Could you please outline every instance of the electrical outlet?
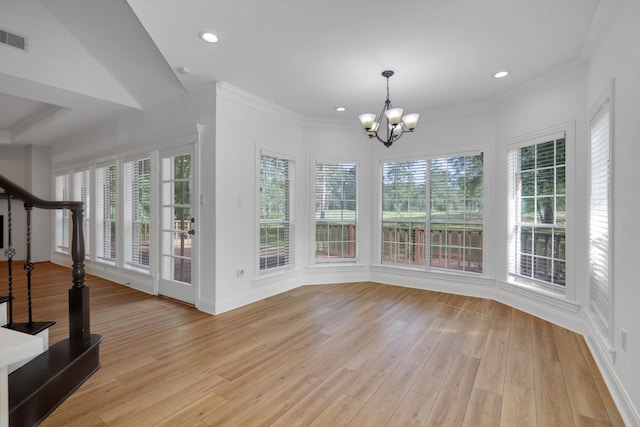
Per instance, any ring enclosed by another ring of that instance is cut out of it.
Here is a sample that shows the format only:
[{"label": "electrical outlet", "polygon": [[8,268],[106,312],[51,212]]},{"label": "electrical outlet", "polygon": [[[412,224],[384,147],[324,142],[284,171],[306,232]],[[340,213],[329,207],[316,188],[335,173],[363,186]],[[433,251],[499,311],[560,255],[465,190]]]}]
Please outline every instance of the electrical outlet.
[{"label": "electrical outlet", "polygon": [[621,331],[621,345],[622,349],[626,351],[627,349],[627,333],[626,329],[622,328]]}]

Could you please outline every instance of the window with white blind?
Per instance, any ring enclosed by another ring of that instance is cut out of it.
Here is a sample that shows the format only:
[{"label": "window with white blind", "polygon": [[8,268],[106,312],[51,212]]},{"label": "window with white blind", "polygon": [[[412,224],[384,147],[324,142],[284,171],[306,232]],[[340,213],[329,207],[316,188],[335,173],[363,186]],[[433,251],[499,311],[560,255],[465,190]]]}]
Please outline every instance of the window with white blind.
[{"label": "window with white blind", "polygon": [[150,257],[150,228],[151,206],[151,158],[145,158],[124,162],[124,169],[124,258],[126,266],[148,270]]},{"label": "window with white blind", "polygon": [[528,142],[509,151],[509,157],[510,225],[512,225],[510,243],[509,272],[516,278],[527,278],[532,283],[548,289],[564,293],[566,277],[566,147],[565,132]]},{"label": "window with white blind", "polygon": [[117,170],[116,163],[95,168],[95,183],[96,187],[95,196],[95,235],[96,239],[95,246],[95,258],[100,261],[113,264],[116,260],[116,231],[117,209]]},{"label": "window with white blind", "polygon": [[610,103],[607,101],[594,116],[591,121],[590,198],[590,243],[589,247],[590,259],[590,307],[607,337],[609,328],[610,308],[611,301],[610,290],[610,229],[611,203],[610,124]]},{"label": "window with white blind", "polygon": [[391,263],[424,266],[426,258],[425,249],[425,238],[427,207],[427,168],[428,162],[424,160],[407,161],[383,163],[382,170],[382,221],[381,225],[382,263]]},{"label": "window with white blind", "polygon": [[73,191],[74,195],[73,199],[76,201],[81,201],[84,203],[83,220],[83,230],[85,253],[86,258],[91,256],[90,235],[91,208],[90,199],[91,192],[90,189],[90,172],[87,168],[86,170],[74,172],[73,177]]},{"label": "window with white blind", "polygon": [[259,192],[260,196],[259,223],[259,272],[266,272],[293,266],[293,238],[294,234],[293,209],[293,184],[294,164],[292,160],[272,155],[261,153],[260,160]]},{"label": "window with white blind", "polygon": [[316,161],[315,168],[315,255],[316,262],[356,261],[356,254],[357,198],[357,167],[355,163],[326,162]]},{"label": "window with white blind", "polygon": [[[60,252],[67,253],[69,252],[69,209],[55,209],[55,249]],[[55,179],[55,183],[56,201],[69,201],[69,177],[68,173],[63,175],[57,175]]]},{"label": "window with white blind", "polygon": [[429,166],[430,200],[430,264],[432,268],[439,268],[482,273],[483,189],[483,154],[478,155],[432,159]]}]

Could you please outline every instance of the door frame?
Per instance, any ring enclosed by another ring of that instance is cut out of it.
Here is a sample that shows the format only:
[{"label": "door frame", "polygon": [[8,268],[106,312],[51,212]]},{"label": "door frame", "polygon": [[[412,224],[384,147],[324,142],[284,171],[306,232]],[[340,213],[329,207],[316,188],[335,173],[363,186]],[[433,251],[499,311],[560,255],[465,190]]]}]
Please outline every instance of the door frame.
[{"label": "door frame", "polygon": [[162,176],[162,161],[164,157],[188,153],[192,154],[191,167],[191,203],[192,217],[195,218],[195,233],[192,237],[191,270],[191,285],[193,288],[193,302],[182,301],[188,304],[192,304],[198,309],[200,296],[199,264],[200,252],[199,224],[200,222],[200,190],[199,167],[200,163],[199,158],[199,144],[195,142],[190,143],[158,150],[157,155],[157,161],[156,186],[158,196],[154,207],[157,211],[156,238],[155,246],[157,249],[155,259],[156,267],[154,277],[154,293],[157,295],[163,295],[160,291],[160,283],[162,279],[162,260],[163,254],[162,247],[163,231],[162,217],[163,213]]}]

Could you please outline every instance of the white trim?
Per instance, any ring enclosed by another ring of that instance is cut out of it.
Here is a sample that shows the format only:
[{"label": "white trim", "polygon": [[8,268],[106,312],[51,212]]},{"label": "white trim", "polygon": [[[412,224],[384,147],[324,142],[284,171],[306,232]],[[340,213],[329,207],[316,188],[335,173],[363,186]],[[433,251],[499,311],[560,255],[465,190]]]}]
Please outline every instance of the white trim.
[{"label": "white trim", "polygon": [[583,42],[580,54],[580,58],[587,61],[589,68],[593,59],[606,39],[615,19],[620,2],[619,0],[608,0],[604,1],[598,1],[595,12]]},{"label": "white trim", "polygon": [[[575,155],[575,134],[575,120],[525,134],[503,141],[502,146],[506,153],[505,158],[508,164],[513,151],[524,147],[565,138],[565,198],[566,222],[564,226],[565,232],[565,266],[566,270],[564,290],[564,298],[568,301],[576,301],[576,269],[575,218],[576,189],[575,176],[576,172]],[[507,194],[506,198],[507,204],[507,242],[506,278],[504,283],[516,283],[508,278],[516,272],[510,271],[511,264],[509,260],[514,256],[512,252],[515,238],[512,231],[516,224],[515,219],[516,213],[513,206],[515,195],[511,186],[513,179],[509,174],[512,169],[507,163]],[[536,283],[531,280],[531,284]]]},{"label": "white trim", "polygon": [[616,405],[626,425],[631,426],[640,426],[640,414],[634,403],[631,399],[616,372],[613,362],[610,362],[610,357],[608,347],[599,343],[596,338],[598,334],[591,324],[587,322],[587,327],[591,327],[589,332],[585,333],[585,340],[593,356],[597,366]]},{"label": "white trim", "polygon": [[[309,180],[309,207],[310,219],[309,236],[309,267],[320,265],[327,265],[334,266],[339,264],[350,265],[354,265],[358,264],[361,258],[360,249],[360,243],[362,236],[362,227],[359,223],[361,209],[360,204],[361,197],[360,192],[362,174],[360,161],[353,156],[335,155],[337,156],[325,155],[311,155],[309,166],[310,173]],[[318,162],[330,164],[354,164],[356,169],[356,208],[355,217],[356,229],[355,258],[342,258],[318,262],[315,251],[316,243],[316,185],[316,166]]]},{"label": "white trim", "polygon": [[577,313],[581,306],[576,302],[567,300],[562,294],[539,287],[519,282],[511,281],[506,282],[502,281],[496,281],[499,289],[503,292],[515,294],[522,297],[526,297],[527,299],[534,300],[547,306],[549,306],[573,313]]},{"label": "white trim", "polygon": [[304,121],[304,116],[291,110],[274,103],[266,99],[246,91],[226,82],[220,81],[216,83],[216,95],[245,105],[256,109],[267,114],[294,121],[302,126]]}]

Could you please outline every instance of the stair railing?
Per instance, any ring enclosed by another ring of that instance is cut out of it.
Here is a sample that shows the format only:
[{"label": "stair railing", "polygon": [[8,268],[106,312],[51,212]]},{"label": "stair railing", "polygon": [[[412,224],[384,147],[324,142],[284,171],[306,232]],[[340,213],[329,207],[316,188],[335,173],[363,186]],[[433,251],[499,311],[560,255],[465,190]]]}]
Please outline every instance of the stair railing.
[{"label": "stair railing", "polygon": [[[40,199],[0,174],[0,189],[4,189],[3,197],[8,199],[9,210],[8,215],[8,226],[12,226],[11,209],[11,201],[15,199],[24,202],[27,218],[27,258],[24,266],[27,276],[29,323],[32,323],[31,302],[31,273],[34,267],[31,261],[30,245],[31,241],[31,208],[49,209],[70,209],[72,216],[72,238],[70,251],[73,263],[72,268],[72,286],[69,290],[69,342],[74,347],[81,348],[89,345],[91,340],[90,327],[90,314],[89,289],[85,284],[85,267],[84,262],[85,254],[83,228],[84,202],[66,201],[48,201]],[[4,253],[8,256],[9,292],[12,293],[12,258],[15,253],[11,240],[10,232],[8,238],[8,246]],[[13,322],[13,312],[11,298],[9,304],[9,324]]]}]

